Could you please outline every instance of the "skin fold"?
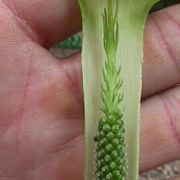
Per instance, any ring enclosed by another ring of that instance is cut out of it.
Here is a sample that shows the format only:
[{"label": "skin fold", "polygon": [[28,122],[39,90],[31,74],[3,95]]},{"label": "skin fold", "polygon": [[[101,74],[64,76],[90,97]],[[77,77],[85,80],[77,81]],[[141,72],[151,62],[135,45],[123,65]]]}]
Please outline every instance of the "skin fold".
[{"label": "skin fold", "polygon": [[[83,179],[83,104],[82,81],[80,53],[59,61],[48,51],[48,48],[72,34],[78,32],[81,28],[81,21],[79,8],[76,1],[72,0],[53,0],[49,1],[33,0],[0,0],[0,116],[0,180],[66,180],[75,179],[79,180]],[[180,58],[180,9],[180,5],[176,5],[150,15],[147,21],[145,33],[145,43],[144,52],[142,106],[141,111],[142,120],[141,125],[141,148],[140,171],[143,172],[149,170],[162,164],[180,158]]]}]

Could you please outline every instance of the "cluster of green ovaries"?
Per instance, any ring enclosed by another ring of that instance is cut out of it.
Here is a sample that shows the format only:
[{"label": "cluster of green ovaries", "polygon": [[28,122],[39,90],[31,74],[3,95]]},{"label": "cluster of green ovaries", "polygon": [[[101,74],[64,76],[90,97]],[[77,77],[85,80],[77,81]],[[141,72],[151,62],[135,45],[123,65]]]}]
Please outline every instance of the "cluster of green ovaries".
[{"label": "cluster of green ovaries", "polygon": [[125,125],[123,119],[123,113],[119,106],[123,99],[123,94],[120,90],[123,84],[123,81],[121,75],[121,67],[117,63],[116,59],[116,55],[119,37],[119,27],[117,19],[118,9],[118,0],[116,0],[116,3],[112,2],[114,0],[107,0],[107,8],[105,8],[102,15],[103,21],[103,31],[104,49],[106,54],[106,58],[103,69],[103,82],[101,85],[102,93],[101,95],[103,104],[101,109],[104,115],[99,121],[97,138],[96,139],[96,170],[95,172],[96,180],[127,180],[127,163],[126,150],[125,129]]}]

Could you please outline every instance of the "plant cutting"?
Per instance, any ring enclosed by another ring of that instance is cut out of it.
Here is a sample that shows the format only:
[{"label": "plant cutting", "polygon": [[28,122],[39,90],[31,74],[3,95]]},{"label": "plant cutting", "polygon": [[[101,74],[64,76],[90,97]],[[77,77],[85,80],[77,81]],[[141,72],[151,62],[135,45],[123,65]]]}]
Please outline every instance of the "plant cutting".
[{"label": "plant cutting", "polygon": [[79,0],[83,18],[83,48],[82,55],[83,77],[84,96],[85,116],[85,180],[103,180],[107,179],[114,180],[134,180],[138,179],[139,163],[139,135],[141,87],[143,54],[143,39],[144,25],[149,11],[152,6],[157,0],[105,0],[99,0],[95,1],[89,0]]}]

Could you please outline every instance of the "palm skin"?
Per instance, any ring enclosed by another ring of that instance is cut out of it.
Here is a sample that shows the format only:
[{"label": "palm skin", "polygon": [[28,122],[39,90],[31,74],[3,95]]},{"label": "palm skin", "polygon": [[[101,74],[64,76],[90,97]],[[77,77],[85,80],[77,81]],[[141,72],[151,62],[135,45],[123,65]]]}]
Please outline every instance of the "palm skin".
[{"label": "palm skin", "polygon": [[[63,67],[67,68],[67,63],[60,66],[56,66],[58,62],[51,66],[41,65],[42,71],[33,72],[34,63],[30,65],[27,59],[27,61],[22,65],[18,64],[17,68],[23,71],[7,73],[17,81],[8,80],[8,76],[5,77],[1,76],[3,85],[1,91],[5,91],[1,95],[1,111],[0,119],[1,125],[0,162],[2,169],[0,177],[15,177],[18,179],[59,179],[60,176],[63,179],[73,179],[75,171],[79,180],[82,175],[80,172],[82,169],[82,136],[83,132],[82,119],[82,100],[79,94],[79,88],[73,84],[74,79],[71,79]],[[31,54],[35,52],[27,52]],[[6,90],[5,85],[7,85]]]},{"label": "palm skin", "polygon": [[[44,47],[49,47],[57,41],[61,40],[69,34],[78,30],[80,22],[79,13],[76,2],[72,1],[54,0],[50,2],[22,0],[5,1],[0,0],[0,20],[1,24],[0,31],[0,132],[0,180],[68,180],[75,179],[79,180],[83,179],[83,104],[80,57],[77,55],[70,57],[65,60],[59,61],[48,52]],[[179,87],[175,86],[180,83],[179,62],[175,59],[176,65],[173,63],[165,64],[163,68],[167,68],[166,75],[168,74],[169,82],[163,83],[156,85],[163,77],[161,74],[159,78],[149,78],[149,70],[156,71],[152,66],[155,62],[148,60],[152,56],[159,55],[158,63],[161,59],[163,48],[158,50],[153,54],[150,53],[153,48],[151,40],[145,37],[146,44],[145,47],[144,82],[142,114],[142,119],[141,172],[161,164],[180,157],[179,150],[180,145],[179,136],[180,131],[179,120],[180,94]],[[167,99],[173,99],[173,108],[175,112],[173,118],[176,130],[171,131],[172,127],[168,121],[162,121],[162,119],[171,119],[171,107],[167,102],[167,110],[161,107],[158,97],[152,95],[159,92],[163,92],[160,95],[168,102]],[[71,18],[70,12],[75,14],[75,24],[64,20],[59,16],[60,11],[67,20]],[[166,11],[170,14],[175,11],[179,13],[180,7],[176,6]],[[152,121],[154,117],[157,121],[162,130],[154,128]],[[172,32],[174,44],[179,42],[173,32],[177,32],[174,25]],[[174,55],[178,57],[177,47],[170,46]],[[151,18],[148,23],[146,33],[150,32],[151,24]],[[165,147],[169,144],[168,138],[171,139],[171,147]],[[37,8],[42,14],[40,15],[36,14]],[[175,18],[179,21],[179,16],[173,16]],[[157,137],[157,141],[153,142],[154,137]],[[157,18],[161,13],[153,16]],[[165,89],[172,87],[169,91]],[[147,86],[147,79],[150,81]],[[156,103],[156,109],[153,108]]]}]

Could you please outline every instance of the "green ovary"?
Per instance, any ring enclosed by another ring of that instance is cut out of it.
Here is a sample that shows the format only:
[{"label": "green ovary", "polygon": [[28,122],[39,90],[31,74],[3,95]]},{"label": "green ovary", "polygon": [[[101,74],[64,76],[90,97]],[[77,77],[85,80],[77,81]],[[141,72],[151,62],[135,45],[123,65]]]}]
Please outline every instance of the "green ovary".
[{"label": "green ovary", "polygon": [[100,120],[98,129],[99,131],[97,138],[96,161],[96,179],[99,180],[126,180],[127,178],[127,173],[126,146],[124,133],[125,133],[124,123],[122,118],[123,118],[121,114],[119,113],[115,113],[105,117]]}]

